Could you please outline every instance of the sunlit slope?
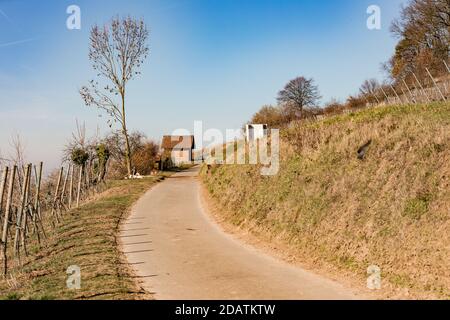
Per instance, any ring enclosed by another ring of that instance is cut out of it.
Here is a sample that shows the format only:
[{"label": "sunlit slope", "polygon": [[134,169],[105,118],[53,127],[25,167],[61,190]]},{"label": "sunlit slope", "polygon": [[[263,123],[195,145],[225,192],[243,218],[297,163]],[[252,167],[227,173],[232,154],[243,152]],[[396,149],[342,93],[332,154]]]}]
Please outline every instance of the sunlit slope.
[{"label": "sunlit slope", "polygon": [[[352,114],[338,116],[314,123],[294,125],[282,132],[280,173],[272,177],[261,176],[258,166],[238,165],[226,165],[213,167],[210,174],[203,174],[203,179],[209,191],[223,209],[223,214],[229,222],[251,230],[260,237],[284,243],[299,259],[344,270],[365,278],[368,265],[377,265],[381,268],[385,287],[391,293],[413,294],[450,298],[450,103],[438,103],[429,105],[388,107],[369,109]],[[357,158],[357,149],[372,140],[363,160]]]}]

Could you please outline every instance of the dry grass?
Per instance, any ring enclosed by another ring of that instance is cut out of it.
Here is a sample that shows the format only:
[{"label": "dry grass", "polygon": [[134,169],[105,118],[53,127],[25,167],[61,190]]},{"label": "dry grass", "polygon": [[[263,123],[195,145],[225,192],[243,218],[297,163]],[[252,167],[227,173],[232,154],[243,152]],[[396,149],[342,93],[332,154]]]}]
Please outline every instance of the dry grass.
[{"label": "dry grass", "polygon": [[[382,298],[450,298],[450,103],[437,103],[430,105],[405,106],[371,109],[352,114],[333,117],[320,122],[295,125],[282,133],[280,174],[273,177],[262,177],[257,166],[217,166],[210,175],[203,174],[204,182],[213,197],[224,209],[223,213],[227,220],[270,241],[281,241],[298,259],[326,268],[333,268],[355,275],[364,283],[367,267],[374,264],[381,267],[383,278]],[[357,160],[356,151],[371,138],[373,142],[364,161]]]},{"label": "dry grass", "polygon": [[[57,228],[50,234],[44,249],[38,250],[36,242],[30,246],[31,255],[25,262],[23,268],[15,268],[6,279],[0,279],[0,297],[4,299],[136,299],[149,298],[143,289],[138,287],[127,265],[122,259],[122,255],[119,251],[116,239],[120,221],[125,218],[131,206],[150,186],[159,181],[161,176],[139,180],[115,181],[109,182],[109,189],[92,201],[77,209],[72,210],[64,214],[63,220]],[[81,269],[81,290],[69,290],[66,286],[67,275],[65,270],[72,265],[78,265]]]}]

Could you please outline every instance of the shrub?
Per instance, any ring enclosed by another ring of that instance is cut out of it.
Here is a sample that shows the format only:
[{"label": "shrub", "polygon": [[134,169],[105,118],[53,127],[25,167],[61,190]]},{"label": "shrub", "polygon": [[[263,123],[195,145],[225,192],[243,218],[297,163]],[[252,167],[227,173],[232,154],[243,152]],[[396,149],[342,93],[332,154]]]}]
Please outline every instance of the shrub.
[{"label": "shrub", "polygon": [[79,166],[84,166],[88,159],[89,159],[89,155],[88,152],[81,148],[75,148],[74,150],[73,148],[71,155],[71,159],[73,163]]}]

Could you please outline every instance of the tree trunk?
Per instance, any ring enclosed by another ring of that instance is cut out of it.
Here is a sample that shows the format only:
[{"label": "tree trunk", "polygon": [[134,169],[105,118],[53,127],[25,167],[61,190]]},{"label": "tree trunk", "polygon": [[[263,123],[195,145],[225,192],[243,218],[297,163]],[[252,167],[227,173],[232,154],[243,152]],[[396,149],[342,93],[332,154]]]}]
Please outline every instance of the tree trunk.
[{"label": "tree trunk", "polygon": [[131,152],[126,122],[125,105],[125,90],[123,89],[121,94],[122,98],[122,132],[124,136],[125,140],[125,148],[126,146],[125,155],[125,160],[127,168],[128,176],[131,176],[132,174]]},{"label": "tree trunk", "polygon": [[124,126],[123,133],[125,138],[126,146],[125,160],[126,160],[127,171],[129,176],[132,174],[131,154],[128,133],[126,129],[126,126]]}]

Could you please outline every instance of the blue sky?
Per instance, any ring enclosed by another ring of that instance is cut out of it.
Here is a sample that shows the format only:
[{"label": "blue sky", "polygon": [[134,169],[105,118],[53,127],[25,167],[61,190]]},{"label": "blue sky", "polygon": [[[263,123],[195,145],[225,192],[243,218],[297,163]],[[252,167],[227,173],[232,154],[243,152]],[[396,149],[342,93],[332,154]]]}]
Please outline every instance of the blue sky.
[{"label": "blue sky", "polygon": [[[89,33],[92,24],[104,24],[116,15],[130,15],[144,18],[150,30],[150,43],[151,53],[142,70],[143,74],[130,84],[128,92],[128,121],[131,130],[140,130],[156,140],[178,128],[193,129],[194,120],[202,120],[205,128],[240,128],[262,105],[275,103],[277,93],[288,80],[300,75],[314,78],[319,86],[325,102],[332,97],[343,99],[356,92],[364,79],[372,77],[381,78],[380,65],[392,55],[396,41],[389,33],[390,22],[398,15],[400,5],[406,1],[394,0],[202,0],[106,1],[100,0],[40,1],[0,0],[0,150],[4,156],[10,152],[9,140],[13,134],[20,134],[25,143],[29,161],[45,160],[52,167],[59,163],[62,149],[75,127],[75,120],[84,121],[91,135],[98,127],[103,135],[108,131],[106,120],[94,109],[84,106],[77,90],[94,76],[87,57]],[[366,28],[367,7],[373,4],[380,6],[382,15],[382,30],[371,31]],[[66,8],[73,3],[81,8],[82,30],[67,30],[66,25]]]}]

